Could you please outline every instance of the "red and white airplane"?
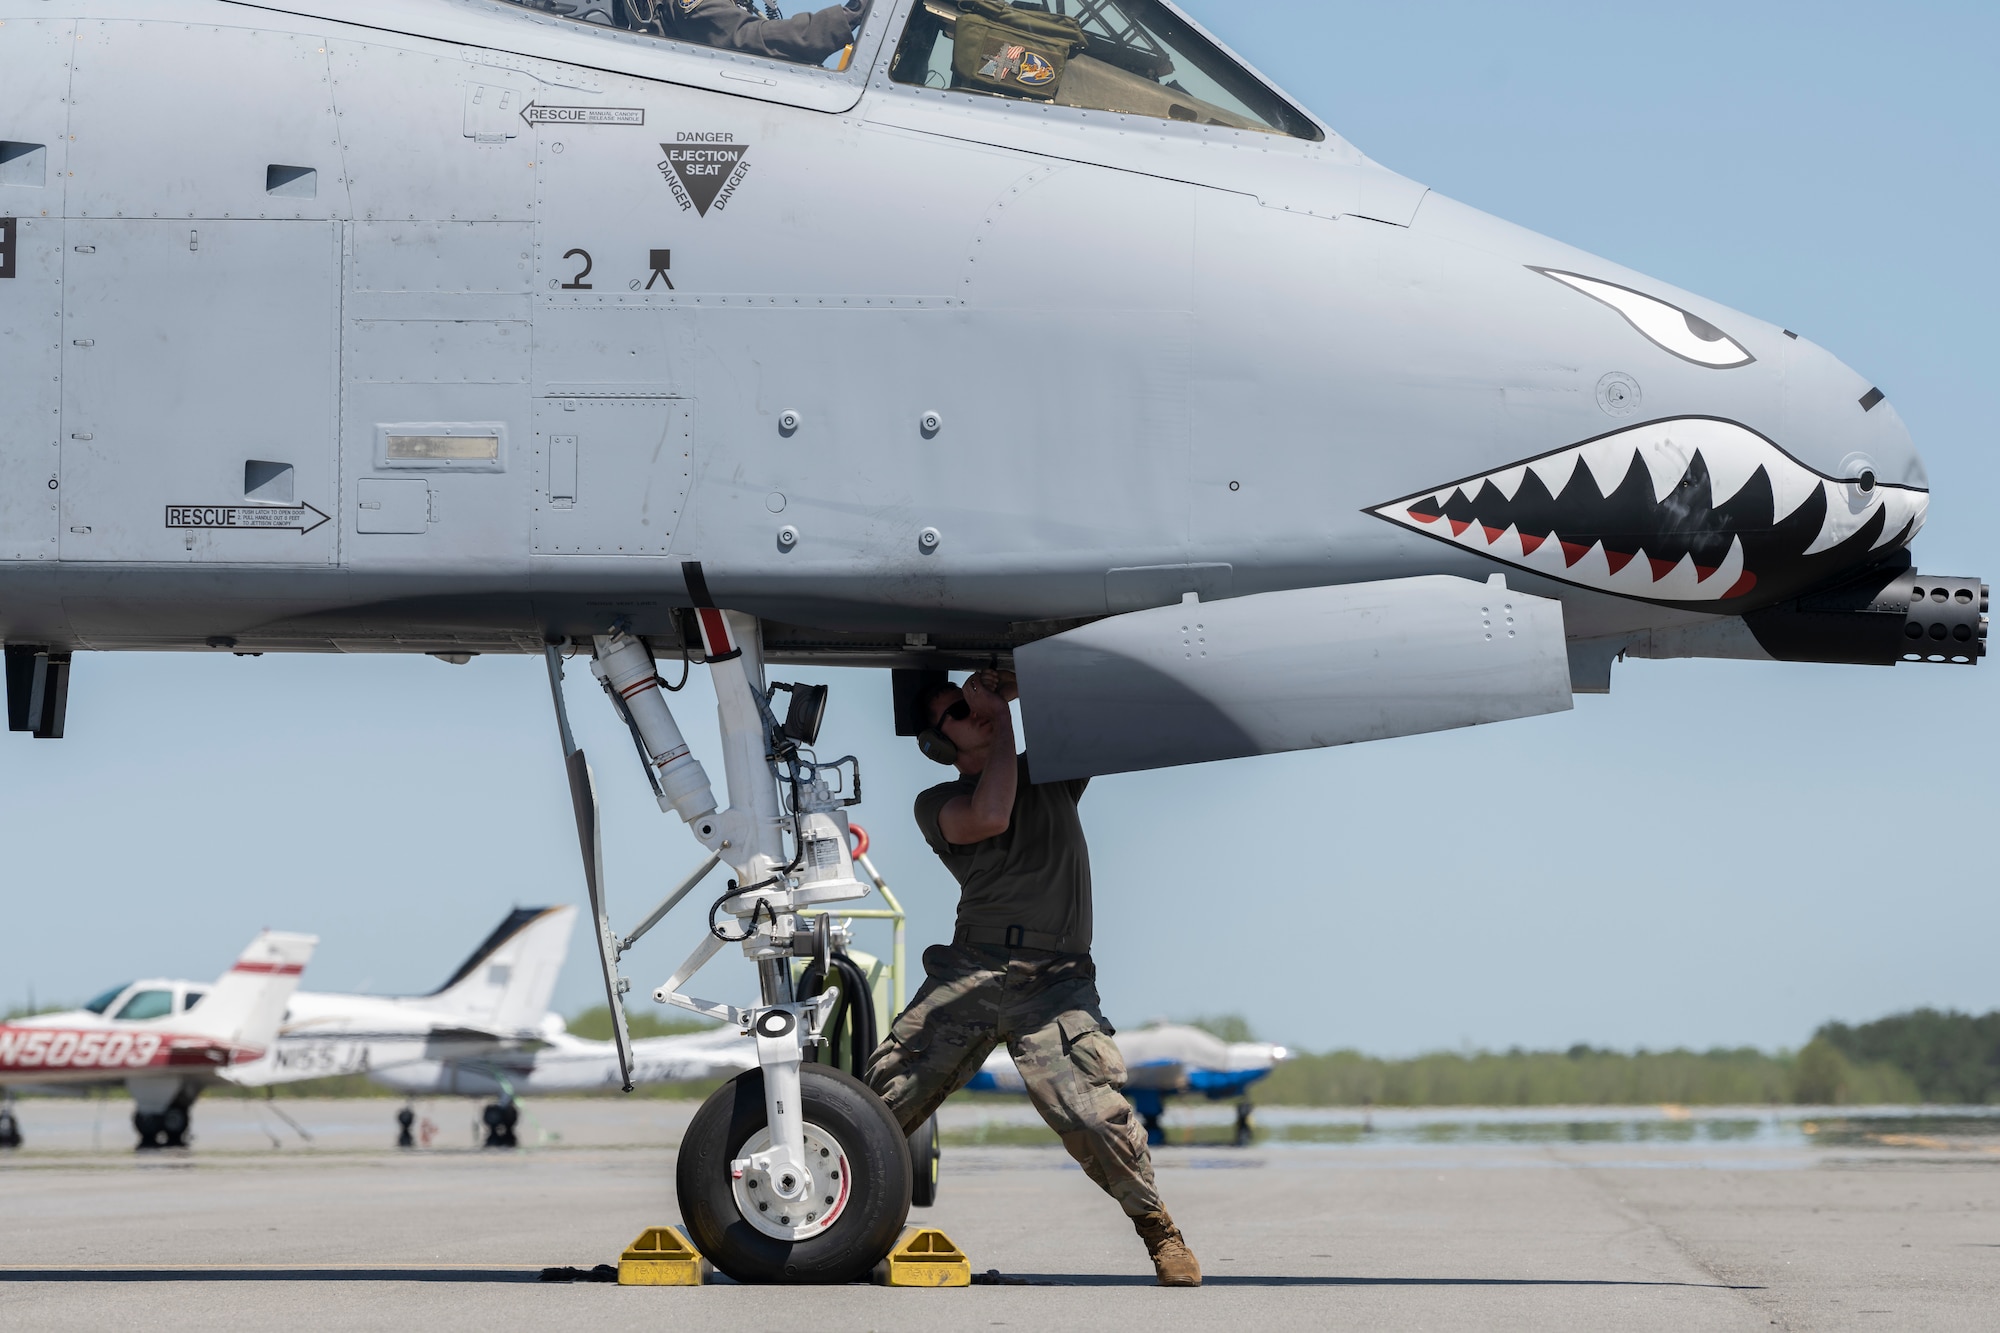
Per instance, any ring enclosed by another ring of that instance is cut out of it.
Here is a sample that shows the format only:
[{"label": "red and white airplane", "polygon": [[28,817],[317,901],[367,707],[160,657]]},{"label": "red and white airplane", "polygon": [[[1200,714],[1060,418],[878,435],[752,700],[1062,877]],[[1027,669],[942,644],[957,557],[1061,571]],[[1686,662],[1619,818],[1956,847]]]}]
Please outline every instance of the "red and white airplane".
[{"label": "red and white airplane", "polygon": [[[133,1097],[139,1149],[186,1146],[191,1104],[224,1070],[259,1059],[272,1044],[318,938],[266,930],[251,942],[229,971],[205,991],[176,982],[134,982],[112,989],[81,1009],[0,1023],[0,1090],[123,1083]],[[9,1137],[18,1142],[18,1130],[9,1125]]]}]

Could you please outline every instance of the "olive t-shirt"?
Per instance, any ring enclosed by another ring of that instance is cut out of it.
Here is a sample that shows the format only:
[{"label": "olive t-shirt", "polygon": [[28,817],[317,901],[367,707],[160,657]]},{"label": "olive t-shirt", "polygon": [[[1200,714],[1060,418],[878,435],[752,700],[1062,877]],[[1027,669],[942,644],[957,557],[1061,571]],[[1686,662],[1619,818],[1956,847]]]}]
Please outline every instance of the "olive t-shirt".
[{"label": "olive t-shirt", "polygon": [[1018,787],[1008,830],[990,839],[963,847],[945,840],[938,819],[945,805],[959,795],[971,796],[977,789],[979,775],[963,776],[921,792],[915,803],[915,818],[927,841],[962,887],[957,919],[959,926],[1010,927],[1062,938],[1061,952],[1088,953],[1092,939],[1091,882],[1087,846],[1076,807],[1089,779],[1033,785],[1027,755],[1018,758]]}]

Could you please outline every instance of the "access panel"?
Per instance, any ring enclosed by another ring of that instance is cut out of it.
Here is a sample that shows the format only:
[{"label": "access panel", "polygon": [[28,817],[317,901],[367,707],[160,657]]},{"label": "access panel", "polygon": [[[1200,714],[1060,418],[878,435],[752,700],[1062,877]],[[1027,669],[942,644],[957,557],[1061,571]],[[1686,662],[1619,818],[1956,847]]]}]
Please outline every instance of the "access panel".
[{"label": "access panel", "polygon": [[692,469],[692,415],[688,400],[662,397],[572,397],[543,399],[537,402],[535,442],[537,489],[533,505],[533,550],[537,555],[667,556],[679,527]]},{"label": "access panel", "polygon": [[68,223],[59,546],[63,560],[326,565],[336,557],[335,490],[338,276],[336,225],[325,221],[87,220]]}]

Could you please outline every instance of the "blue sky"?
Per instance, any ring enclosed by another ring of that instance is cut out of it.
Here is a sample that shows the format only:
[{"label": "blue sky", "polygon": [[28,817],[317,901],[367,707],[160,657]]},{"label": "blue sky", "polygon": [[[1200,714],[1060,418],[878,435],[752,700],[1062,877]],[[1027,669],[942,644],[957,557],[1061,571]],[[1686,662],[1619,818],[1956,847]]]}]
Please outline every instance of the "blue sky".
[{"label": "blue sky", "polygon": [[[1709,662],[1630,663],[1617,667],[1613,693],[1556,717],[1324,752],[1101,780],[1085,800],[1097,876],[1101,986],[1113,1021],[1238,1011],[1277,1040],[1396,1053],[1457,1046],[1796,1044],[1827,1017],[1864,1018],[1919,1003],[2000,1008],[2000,917],[1983,829],[1999,789],[1993,666],[1873,669]],[[1194,14],[1377,160],[1448,195],[1807,334],[1884,387],[1923,448],[1935,491],[1917,562],[1939,574],[2000,574],[2000,544],[1979,500],[2000,485],[1991,440],[1996,304],[2000,10],[1990,6],[1209,3]],[[427,990],[514,904],[576,900],[582,890],[540,662],[90,654],[76,664],[67,741],[1,736],[0,1004],[83,997],[134,974],[213,976],[263,924],[319,932],[313,987]],[[890,735],[886,676],[776,672],[835,684],[827,742],[863,755],[879,863],[910,905],[917,944],[948,934],[955,892],[910,823],[910,798],[942,774]],[[698,857],[694,842],[654,809],[628,745],[586,675],[573,670],[572,704],[606,796],[611,890],[626,925]],[[630,959],[642,990],[668,974],[701,929],[685,908]],[[570,1013],[595,1001],[594,964],[581,930],[557,1002]],[[698,674],[681,719],[718,778],[711,698]],[[708,994],[748,994],[741,965],[718,964]]]}]

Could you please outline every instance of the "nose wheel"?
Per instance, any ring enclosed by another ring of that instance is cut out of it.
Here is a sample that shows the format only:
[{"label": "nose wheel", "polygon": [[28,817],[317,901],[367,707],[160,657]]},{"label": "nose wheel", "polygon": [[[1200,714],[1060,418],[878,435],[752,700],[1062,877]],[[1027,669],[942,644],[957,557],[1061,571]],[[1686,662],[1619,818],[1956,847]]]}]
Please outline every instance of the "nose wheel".
[{"label": "nose wheel", "polygon": [[518,1107],[511,1103],[490,1103],[483,1109],[482,1119],[487,1131],[484,1148],[513,1148],[519,1146],[516,1131],[519,1115]]},{"label": "nose wheel", "polygon": [[885,1105],[857,1079],[829,1066],[807,1064],[800,1067],[800,1099],[808,1164],[802,1176],[765,1172],[746,1163],[771,1147],[762,1070],[748,1071],[711,1095],[690,1123],[677,1160],[677,1189],[682,1215],[697,1249],[724,1273],[743,1283],[841,1284],[865,1279],[899,1239],[911,1203],[911,1161],[904,1135]]}]

